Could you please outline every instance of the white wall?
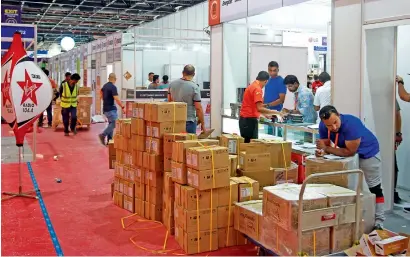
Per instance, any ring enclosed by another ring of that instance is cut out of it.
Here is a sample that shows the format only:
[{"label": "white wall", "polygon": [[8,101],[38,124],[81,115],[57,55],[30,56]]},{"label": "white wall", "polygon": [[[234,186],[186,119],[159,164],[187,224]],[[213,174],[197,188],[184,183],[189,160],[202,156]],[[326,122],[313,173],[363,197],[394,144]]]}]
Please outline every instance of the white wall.
[{"label": "white wall", "polygon": [[[134,51],[132,50],[122,50],[122,64],[123,62],[122,74],[117,74],[116,72],[117,78],[120,76],[122,77],[122,88],[125,89],[135,89],[136,86],[135,81],[135,76],[134,72],[135,68]],[[128,71],[131,75],[132,77],[128,80],[127,80],[122,76]]]},{"label": "white wall", "polygon": [[[410,103],[404,102],[397,96],[401,110],[402,124],[403,142],[397,151],[397,155],[399,168],[399,173],[398,186],[406,189],[410,191],[410,171],[409,166],[410,168]],[[410,78],[410,58],[410,24],[405,26],[399,26],[397,34],[397,73],[404,79],[407,92],[410,92],[410,86],[409,88]]]},{"label": "white wall", "polygon": [[216,130],[212,135],[220,135],[222,131],[222,126],[221,111],[222,109],[223,81],[223,30],[222,25],[218,25],[211,28],[211,54],[212,52],[211,61],[211,84],[210,82],[211,88],[210,92],[211,98],[211,127]]}]

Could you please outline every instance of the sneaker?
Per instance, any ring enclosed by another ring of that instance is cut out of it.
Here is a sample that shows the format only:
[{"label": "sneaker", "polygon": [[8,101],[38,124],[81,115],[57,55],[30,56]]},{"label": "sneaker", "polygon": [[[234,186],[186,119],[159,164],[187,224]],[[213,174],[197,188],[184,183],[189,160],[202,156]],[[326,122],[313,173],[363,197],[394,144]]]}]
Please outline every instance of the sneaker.
[{"label": "sneaker", "polygon": [[378,223],[377,225],[376,223],[373,229],[374,230],[384,230],[382,223]]},{"label": "sneaker", "polygon": [[403,210],[405,213],[410,214],[410,207],[404,207]]},{"label": "sneaker", "polygon": [[397,192],[396,192],[394,196],[394,206],[404,208],[406,208],[410,207],[410,203],[400,198],[400,197]]},{"label": "sneaker", "polygon": [[66,132],[65,131],[64,136],[69,136],[69,134],[70,133]]},{"label": "sneaker", "polygon": [[75,135],[77,135],[77,129],[75,129],[71,132]]},{"label": "sneaker", "polygon": [[99,134],[98,137],[102,145],[106,146],[105,140],[105,136],[101,134]]}]

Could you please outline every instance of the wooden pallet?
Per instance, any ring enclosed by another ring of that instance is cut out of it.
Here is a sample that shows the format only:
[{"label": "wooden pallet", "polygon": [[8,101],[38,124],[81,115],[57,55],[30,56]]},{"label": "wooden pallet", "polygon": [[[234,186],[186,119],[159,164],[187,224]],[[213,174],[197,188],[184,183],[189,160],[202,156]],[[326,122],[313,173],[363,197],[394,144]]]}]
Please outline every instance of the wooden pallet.
[{"label": "wooden pallet", "polygon": [[[83,123],[79,120],[77,120],[77,123],[76,128],[79,129],[85,129],[89,130],[91,125],[90,123],[88,124]],[[59,121],[53,121],[52,126],[52,128],[56,131],[59,127],[60,124],[62,124],[62,121],[58,120]]]}]

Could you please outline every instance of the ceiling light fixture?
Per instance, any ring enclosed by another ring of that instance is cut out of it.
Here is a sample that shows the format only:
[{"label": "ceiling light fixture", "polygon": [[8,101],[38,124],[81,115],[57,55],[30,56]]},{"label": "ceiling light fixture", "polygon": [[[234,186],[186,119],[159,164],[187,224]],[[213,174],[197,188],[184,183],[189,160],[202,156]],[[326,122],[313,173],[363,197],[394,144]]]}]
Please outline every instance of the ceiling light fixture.
[{"label": "ceiling light fixture", "polygon": [[61,41],[61,43],[60,43],[63,50],[68,51],[69,51],[74,48],[75,44],[75,42],[73,38],[69,37],[64,37]]}]

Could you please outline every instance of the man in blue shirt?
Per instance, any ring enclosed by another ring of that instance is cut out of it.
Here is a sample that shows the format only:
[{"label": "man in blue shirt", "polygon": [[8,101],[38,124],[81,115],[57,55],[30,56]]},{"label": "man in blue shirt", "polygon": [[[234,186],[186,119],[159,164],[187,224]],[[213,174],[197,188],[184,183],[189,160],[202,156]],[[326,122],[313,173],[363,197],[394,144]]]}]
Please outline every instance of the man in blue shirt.
[{"label": "man in blue shirt", "polygon": [[[319,130],[320,138],[317,142],[316,156],[322,156],[325,154],[331,154],[343,157],[349,157],[358,154],[359,158],[359,167],[364,172],[364,176],[371,193],[376,194],[376,204],[375,229],[382,229],[382,224],[385,219],[383,206],[384,204],[384,197],[381,185],[381,172],[382,164],[381,164],[379,144],[375,135],[364,125],[360,119],[352,115],[343,114],[339,114],[335,107],[329,105],[323,107],[319,113],[321,121],[319,125]],[[333,147],[331,143],[335,144]]]}]

